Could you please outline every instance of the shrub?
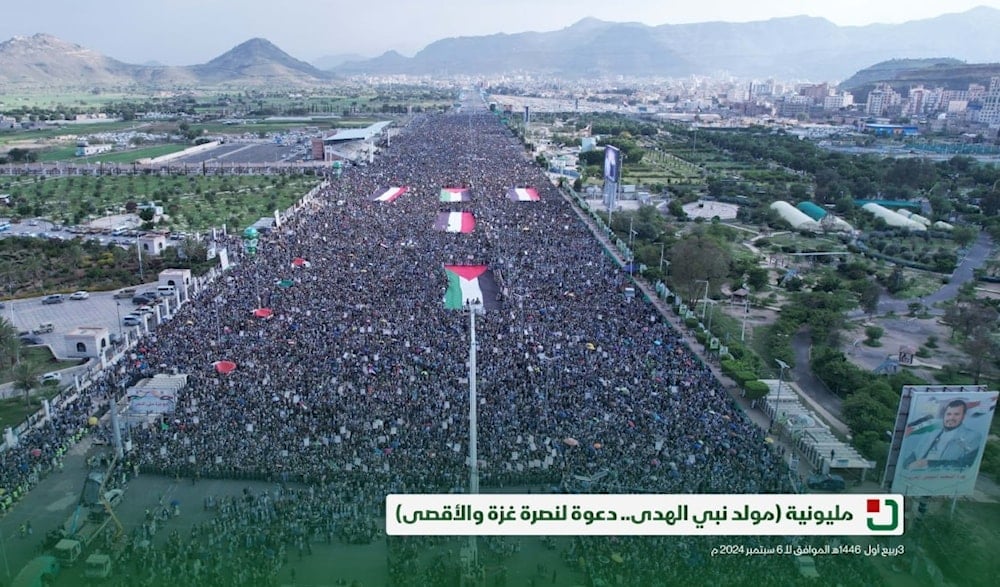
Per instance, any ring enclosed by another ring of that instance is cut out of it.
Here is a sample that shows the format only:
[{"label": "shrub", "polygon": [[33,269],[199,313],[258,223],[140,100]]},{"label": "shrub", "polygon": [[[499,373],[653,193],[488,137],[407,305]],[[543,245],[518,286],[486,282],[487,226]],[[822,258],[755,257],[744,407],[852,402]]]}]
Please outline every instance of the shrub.
[{"label": "shrub", "polygon": [[770,390],[769,386],[764,382],[757,380],[750,380],[743,384],[747,399],[754,400],[759,399],[767,395]]}]

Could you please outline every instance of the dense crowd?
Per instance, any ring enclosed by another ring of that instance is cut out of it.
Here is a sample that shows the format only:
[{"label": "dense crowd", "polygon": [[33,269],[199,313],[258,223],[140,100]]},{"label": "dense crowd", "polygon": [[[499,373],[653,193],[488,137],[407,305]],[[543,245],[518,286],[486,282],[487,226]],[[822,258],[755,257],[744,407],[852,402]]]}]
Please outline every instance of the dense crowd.
[{"label": "dense crowd", "polygon": [[[624,296],[624,277],[565,200],[509,132],[490,114],[416,116],[371,165],[351,168],[328,184],[312,204],[273,232],[262,236],[254,255],[238,255],[240,262],[144,341],[129,374],[178,371],[190,376],[173,412],[159,424],[132,433],[143,469],[179,475],[300,481],[320,487],[328,503],[297,496],[293,515],[283,516],[274,502],[234,501],[232,516],[214,524],[244,524],[246,544],[218,538],[218,525],[202,529],[196,540],[171,542],[173,551],[138,558],[143,573],[165,577],[172,558],[189,572],[224,574],[231,564],[243,572],[239,585],[274,574],[273,562],[301,535],[365,542],[379,537],[370,521],[380,513],[386,493],[464,491],[467,486],[469,314],[444,309],[445,264],[487,263],[500,286],[494,308],[477,317],[480,474],[484,488],[546,484],[592,491],[687,493],[787,492],[787,468],[766,446],[762,432],[745,416],[710,372],[649,304]],[[645,539],[579,539],[574,556],[600,562],[609,548],[633,553],[627,573],[614,563],[590,563],[588,575],[614,585],[679,584],[702,576],[709,564],[684,564],[679,540]],[[438,213],[449,209],[473,211],[477,223],[472,234],[456,234],[431,230]],[[469,187],[473,201],[442,205],[437,195],[447,186]],[[512,187],[536,186],[540,202],[516,202],[506,195]],[[373,202],[372,196],[398,185],[410,190],[393,202]],[[412,557],[397,557],[393,575],[406,577]],[[237,363],[233,372],[220,375],[212,364],[223,360]],[[203,545],[224,547],[224,554],[199,555]],[[255,318],[253,311],[264,306],[274,311],[270,319]],[[79,425],[80,413],[60,415]]]},{"label": "dense crowd", "polygon": [[[377,501],[388,491],[458,491],[466,485],[468,315],[443,309],[444,264],[487,263],[501,284],[500,306],[477,319],[480,471],[485,485],[516,485],[559,482],[566,474],[587,476],[608,469],[620,488],[677,492],[774,491],[781,489],[781,466],[763,442],[762,434],[737,410],[719,384],[648,305],[624,298],[622,279],[584,225],[507,130],[486,114],[418,118],[372,166],[353,168],[331,184],[315,207],[261,240],[256,257],[238,265],[213,291],[189,304],[147,344],[145,362],[189,374],[189,384],[167,426],[152,428],[138,439],[144,466],[219,477],[270,473],[291,480],[348,482]],[[442,186],[467,185],[478,225],[470,235],[432,231]],[[539,188],[541,202],[515,202],[506,197],[509,188],[528,185]],[[374,202],[370,197],[392,186],[406,186],[410,190],[393,202]],[[234,361],[239,367],[226,376],[211,367],[218,360]],[[275,312],[270,320],[254,318],[251,311],[264,305]],[[292,267],[297,256],[309,261],[308,266]],[[292,288],[275,284],[291,279]]]}]

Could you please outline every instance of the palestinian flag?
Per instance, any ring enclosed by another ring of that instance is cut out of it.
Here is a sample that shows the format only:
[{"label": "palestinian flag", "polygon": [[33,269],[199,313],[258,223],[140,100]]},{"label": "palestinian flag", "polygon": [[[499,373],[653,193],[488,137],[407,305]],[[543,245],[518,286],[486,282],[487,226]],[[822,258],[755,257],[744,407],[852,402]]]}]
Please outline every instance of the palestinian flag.
[{"label": "palestinian flag", "polygon": [[375,201],[391,202],[408,191],[409,187],[391,187],[384,191],[376,194],[371,198]]},{"label": "palestinian flag", "polygon": [[470,189],[458,187],[446,187],[441,190],[440,195],[440,201],[444,203],[463,202],[467,202],[471,201],[471,194]]},{"label": "palestinian flag", "polygon": [[513,188],[509,190],[507,195],[509,199],[516,201],[539,201],[540,197],[536,189],[532,187],[527,187],[523,188]]},{"label": "palestinian flag", "polygon": [[498,307],[497,299],[498,287],[491,273],[486,265],[445,265],[444,269],[448,278],[448,288],[445,294],[444,303],[446,309],[463,309],[467,301],[477,301],[482,304],[484,309],[494,309]]},{"label": "palestinian flag", "polygon": [[471,233],[475,226],[475,220],[472,212],[456,212],[440,212],[434,225],[434,230],[455,233]]}]

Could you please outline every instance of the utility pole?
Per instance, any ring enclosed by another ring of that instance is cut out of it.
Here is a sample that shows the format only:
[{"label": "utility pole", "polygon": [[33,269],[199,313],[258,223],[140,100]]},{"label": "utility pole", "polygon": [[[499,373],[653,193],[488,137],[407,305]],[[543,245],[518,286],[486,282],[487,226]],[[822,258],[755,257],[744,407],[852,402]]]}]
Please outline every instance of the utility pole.
[{"label": "utility pole", "polygon": [[[477,391],[476,383],[477,375],[477,351],[475,318],[476,312],[483,307],[479,300],[469,300],[466,306],[469,310],[470,324],[469,367],[468,377],[469,385],[469,457],[470,461],[469,478],[469,495],[479,494],[478,451]],[[478,559],[478,549],[477,536],[470,534],[468,547],[470,552],[470,566],[468,570],[471,584],[476,584],[475,576]]]},{"label": "utility pole", "polygon": [[773,427],[774,422],[780,403],[780,396],[782,388],[783,376],[785,370],[790,367],[788,364],[780,359],[775,359],[775,361],[778,365],[780,369],[779,376],[779,383],[775,399],[775,404],[771,416],[768,431],[770,433]]}]

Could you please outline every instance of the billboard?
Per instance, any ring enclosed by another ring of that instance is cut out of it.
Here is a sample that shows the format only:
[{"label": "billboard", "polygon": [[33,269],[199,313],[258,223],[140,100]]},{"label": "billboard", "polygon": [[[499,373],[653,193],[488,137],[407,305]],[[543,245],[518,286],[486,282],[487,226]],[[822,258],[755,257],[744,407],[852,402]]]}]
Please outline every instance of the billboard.
[{"label": "billboard", "polygon": [[619,149],[613,146],[609,145],[605,147],[604,168],[604,180],[618,183],[620,180],[620,173],[621,153]]},{"label": "billboard", "polygon": [[927,386],[904,387],[887,469],[887,478],[892,478],[892,490],[908,496],[959,496],[972,494],[982,458],[983,451],[997,402],[998,392],[985,390],[985,386]]},{"label": "billboard", "polygon": [[604,179],[603,200],[605,205],[609,211],[614,209],[616,203],[620,172],[621,154],[618,148],[609,145],[605,146],[604,169]]}]

